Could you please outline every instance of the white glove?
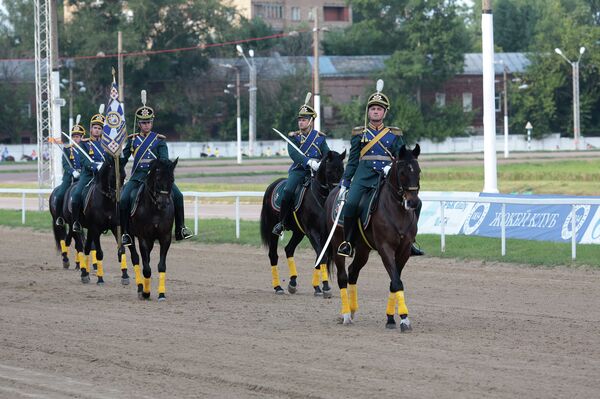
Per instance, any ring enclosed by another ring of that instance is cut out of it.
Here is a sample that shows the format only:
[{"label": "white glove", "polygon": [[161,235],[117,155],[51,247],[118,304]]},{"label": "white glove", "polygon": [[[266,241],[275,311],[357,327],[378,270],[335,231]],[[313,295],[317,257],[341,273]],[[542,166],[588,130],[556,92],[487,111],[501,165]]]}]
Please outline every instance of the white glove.
[{"label": "white glove", "polygon": [[391,166],[390,165],[386,165],[383,169],[384,176],[387,176],[391,168]]},{"label": "white glove", "polygon": [[308,166],[315,171],[317,171],[318,170],[320,165],[320,161],[318,161],[314,159],[309,159],[309,161],[307,163]]},{"label": "white glove", "polygon": [[346,194],[348,190],[349,189],[344,186],[341,186],[339,192],[339,197],[341,198],[345,198]]},{"label": "white glove", "polygon": [[95,165],[96,171],[100,171],[101,167],[102,169],[103,163],[104,162],[95,162]]},{"label": "white glove", "polygon": [[73,170],[72,174],[73,178],[77,179],[78,177],[79,179],[80,173],[80,172],[76,170]]}]

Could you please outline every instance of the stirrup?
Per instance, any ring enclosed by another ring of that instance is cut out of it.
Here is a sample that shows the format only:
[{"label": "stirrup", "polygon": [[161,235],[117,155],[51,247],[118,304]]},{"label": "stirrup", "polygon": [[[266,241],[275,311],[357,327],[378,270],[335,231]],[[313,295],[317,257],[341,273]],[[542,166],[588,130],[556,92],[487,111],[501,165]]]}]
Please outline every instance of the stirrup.
[{"label": "stirrup", "polygon": [[73,224],[72,231],[76,233],[82,233],[82,227],[79,221],[75,221]]},{"label": "stirrup", "polygon": [[411,245],[411,251],[410,256],[420,256],[425,255],[424,251],[423,251],[419,248],[416,247],[414,243],[412,244]]},{"label": "stirrup", "polygon": [[278,236],[281,237],[283,236],[283,231],[284,233],[285,228],[282,222],[278,222],[274,227],[272,231],[273,234]]},{"label": "stirrup", "polygon": [[60,216],[56,219],[55,224],[56,226],[60,226],[60,227],[64,226],[65,222],[63,218],[63,217]]},{"label": "stirrup", "polygon": [[337,253],[338,255],[346,257],[353,257],[354,253],[352,246],[348,241],[343,241],[338,248]]},{"label": "stirrup", "polygon": [[194,235],[190,229],[184,226],[184,227],[181,228],[181,234],[183,238],[184,239],[188,239],[192,237]]},{"label": "stirrup", "polygon": [[128,233],[124,233],[122,236],[121,241],[122,239],[122,245],[126,247],[132,245],[132,240],[129,234]]}]

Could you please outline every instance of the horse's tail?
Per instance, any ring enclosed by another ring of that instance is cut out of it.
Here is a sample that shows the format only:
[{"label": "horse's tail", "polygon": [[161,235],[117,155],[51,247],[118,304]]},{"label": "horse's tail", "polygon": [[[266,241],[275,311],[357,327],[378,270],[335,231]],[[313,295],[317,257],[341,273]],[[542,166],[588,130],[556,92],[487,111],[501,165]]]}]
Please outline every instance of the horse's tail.
[{"label": "horse's tail", "polygon": [[56,248],[59,252],[62,250],[60,242],[63,236],[65,231],[63,226],[57,226],[55,222],[56,218],[56,214],[55,193],[56,188],[51,194],[49,198],[49,208],[51,215],[53,233],[55,241]]},{"label": "horse's tail", "polygon": [[276,187],[284,178],[279,178],[268,186],[263,197],[263,202],[261,211],[260,222],[260,228],[262,245],[268,248],[272,233],[271,231],[272,227],[270,221],[270,217],[273,213],[271,209],[271,199],[273,192]]}]

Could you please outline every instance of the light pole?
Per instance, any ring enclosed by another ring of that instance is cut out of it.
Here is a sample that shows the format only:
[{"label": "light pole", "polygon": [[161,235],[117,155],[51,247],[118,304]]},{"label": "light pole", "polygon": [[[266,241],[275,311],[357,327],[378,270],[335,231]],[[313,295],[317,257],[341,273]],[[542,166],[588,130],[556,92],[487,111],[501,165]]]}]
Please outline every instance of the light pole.
[{"label": "light pole", "polygon": [[248,155],[253,157],[253,149],[256,136],[256,93],[257,89],[256,85],[257,75],[256,66],[254,62],[254,52],[251,48],[248,52],[252,62],[248,61],[244,53],[243,49],[240,45],[236,45],[237,53],[242,56],[244,60],[247,64],[249,69],[249,76],[250,80],[249,85],[249,138]]},{"label": "light pole", "polygon": [[507,81],[508,67],[504,61],[505,60],[500,60],[494,63],[499,63],[503,65],[503,93],[504,123],[504,158],[509,158],[508,141],[508,103],[507,96],[508,98],[507,85]]},{"label": "light pole", "polygon": [[575,150],[579,150],[580,128],[580,117],[579,94],[579,64],[580,60],[586,49],[582,46],[579,50],[579,55],[577,61],[573,62],[568,59],[559,48],[555,48],[555,52],[568,62],[572,66],[573,84],[573,106],[574,140]]},{"label": "light pole", "polygon": [[[239,68],[235,67],[230,64],[220,64],[221,67],[223,67],[235,70],[236,76],[236,82],[235,86],[236,88],[236,92],[235,99],[236,97],[237,114],[236,112],[237,120],[237,163],[240,164],[242,163],[241,145],[241,123],[240,100],[240,75]],[[230,86],[228,83],[227,87],[229,88]],[[225,92],[229,92],[229,90],[225,90]]]},{"label": "light pole", "polygon": [[69,79],[62,79],[60,85],[63,89],[68,83],[69,103],[69,133],[73,126],[73,112],[74,84],[79,87],[78,91],[84,93],[86,90],[84,83],[81,81],[74,82],[73,75],[73,70],[75,66],[75,63],[73,59],[67,59],[65,65],[69,71]]}]

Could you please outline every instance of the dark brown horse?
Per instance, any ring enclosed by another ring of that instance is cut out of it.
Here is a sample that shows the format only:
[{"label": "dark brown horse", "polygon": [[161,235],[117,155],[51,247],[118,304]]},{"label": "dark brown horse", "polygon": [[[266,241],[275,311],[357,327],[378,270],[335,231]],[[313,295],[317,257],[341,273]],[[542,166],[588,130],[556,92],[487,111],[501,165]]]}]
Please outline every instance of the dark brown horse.
[{"label": "dark brown horse", "polygon": [[[290,279],[288,285],[288,291],[293,294],[297,291],[297,272],[294,257],[295,250],[306,234],[318,257],[327,237],[324,204],[330,191],[340,182],[344,168],[343,161],[347,152],[340,154],[334,151],[330,151],[322,158],[320,168],[312,178],[302,203],[290,222],[286,223],[292,230],[292,236],[285,248],[285,252],[290,272]],[[273,192],[278,184],[285,179],[278,179],[268,187],[263,198],[263,203],[260,222],[262,243],[269,248],[269,256],[272,274],[272,284],[276,294],[284,294],[280,282],[278,272],[278,258],[277,249],[279,237],[271,233],[273,228],[279,221],[279,212],[271,206]],[[328,259],[324,258],[320,265],[313,270],[312,285],[316,296],[322,295],[326,298],[331,298],[331,290],[328,279],[327,268]],[[320,279],[323,283],[323,289],[320,288]]]},{"label": "dark brown horse", "polygon": [[[391,168],[380,190],[377,207],[371,216],[371,220],[365,231],[359,226],[359,230],[364,232],[356,239],[355,254],[352,262],[348,268],[348,275],[345,266],[345,257],[338,255],[334,256],[342,305],[343,324],[351,324],[358,305],[357,282],[361,268],[366,264],[371,250],[377,250],[391,279],[387,310],[387,328],[396,328],[394,317],[396,305],[400,316],[400,327],[403,332],[411,329],[404,297],[404,288],[401,278],[401,273],[411,253],[411,246],[414,242],[417,232],[417,218],[415,211],[421,203],[419,198],[420,170],[417,159],[420,153],[419,144],[411,151],[402,146],[392,163]],[[333,221],[330,216],[334,207],[338,204],[337,196],[339,189],[335,188],[327,199],[327,218],[329,229],[333,228]],[[330,249],[336,249],[344,239],[342,228],[337,228],[332,240]]]},{"label": "dark brown horse", "polygon": [[[59,207],[56,193],[59,187],[56,187],[52,192],[49,198],[49,208],[52,218],[52,226],[57,250],[61,252],[63,266],[66,270],[70,267],[69,252],[69,248],[73,239],[81,241],[75,245],[79,252],[76,249],[75,259],[76,265],[75,269],[78,270],[80,266],[80,261],[83,256],[83,241],[85,237],[79,234],[75,235],[72,231],[72,224],[65,224],[57,225],[56,221],[59,215],[58,208]],[[76,182],[70,186],[65,193],[65,199],[67,199]]]}]

